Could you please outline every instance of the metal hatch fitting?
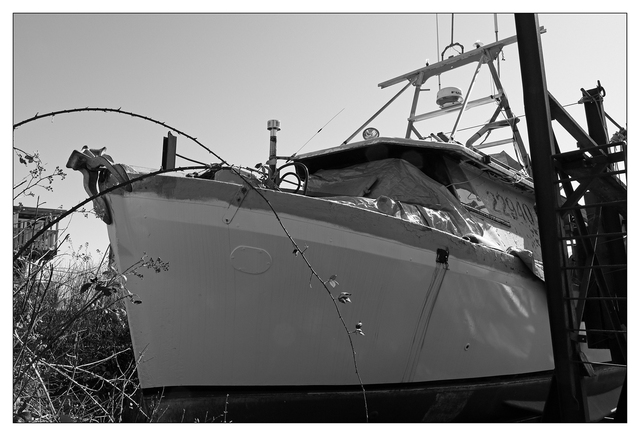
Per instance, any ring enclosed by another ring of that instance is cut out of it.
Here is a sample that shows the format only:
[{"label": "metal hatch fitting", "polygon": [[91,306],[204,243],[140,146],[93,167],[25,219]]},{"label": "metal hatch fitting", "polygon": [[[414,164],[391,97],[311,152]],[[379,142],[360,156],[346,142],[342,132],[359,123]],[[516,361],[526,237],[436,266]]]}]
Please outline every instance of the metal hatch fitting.
[{"label": "metal hatch fitting", "polygon": [[223,220],[227,225],[231,223],[242,203],[246,197],[250,189],[244,185],[238,189],[229,202],[229,205],[223,217]]},{"label": "metal hatch fitting", "polygon": [[448,261],[449,253],[448,249],[442,249],[438,248],[436,252],[436,263],[438,263],[448,265]]}]

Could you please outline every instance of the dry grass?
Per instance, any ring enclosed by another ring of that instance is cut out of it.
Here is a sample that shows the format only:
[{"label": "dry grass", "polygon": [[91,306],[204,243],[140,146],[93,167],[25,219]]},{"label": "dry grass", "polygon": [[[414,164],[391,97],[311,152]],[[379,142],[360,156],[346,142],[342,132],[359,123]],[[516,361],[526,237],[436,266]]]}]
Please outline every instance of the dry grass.
[{"label": "dry grass", "polygon": [[70,263],[63,265],[64,256],[57,256],[51,260],[22,258],[14,264],[13,300],[13,406],[14,422],[120,422],[138,406],[134,398],[138,384],[123,298],[129,298],[104,262],[93,266],[86,250],[72,253]]}]

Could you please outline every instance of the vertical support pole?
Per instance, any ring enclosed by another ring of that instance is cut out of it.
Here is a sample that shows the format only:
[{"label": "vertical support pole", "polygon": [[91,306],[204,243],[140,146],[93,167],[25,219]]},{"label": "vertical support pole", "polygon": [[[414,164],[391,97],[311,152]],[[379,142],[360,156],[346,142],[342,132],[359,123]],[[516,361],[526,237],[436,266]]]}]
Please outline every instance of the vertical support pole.
[{"label": "vertical support pole", "polygon": [[177,138],[170,133],[172,132],[168,132],[168,136],[163,138],[163,147],[162,160],[161,169],[174,169],[175,165],[177,145]]},{"label": "vertical support pole", "polygon": [[499,74],[491,60],[489,60],[488,65],[495,84],[498,90],[498,93],[502,95],[499,107],[504,108],[507,117],[510,121],[511,128],[517,144],[516,150],[522,160],[525,170],[529,174],[531,174],[531,160],[524,146],[524,144],[519,131],[516,125],[516,118],[511,109],[508,99],[501,82]]},{"label": "vertical support pole", "polygon": [[422,84],[423,84],[423,72],[420,72],[414,84],[415,87],[414,96],[411,108],[410,115],[408,119],[409,120],[405,137],[406,139],[410,139],[411,133],[413,129],[414,119]]},{"label": "vertical support pole", "polygon": [[555,366],[554,381],[550,394],[545,411],[547,418],[555,411],[547,409],[553,405],[557,405],[559,416],[552,417],[564,422],[588,422],[588,410],[578,365],[572,363],[580,361],[578,344],[571,339],[568,330],[574,326],[569,305],[565,304],[564,293],[568,291],[561,266],[564,262],[563,246],[558,241],[562,228],[555,209],[558,205],[558,188],[553,183],[556,176],[551,159],[554,141],[546,81],[537,16],[533,14],[515,14],[515,20],[523,88],[523,93],[530,147],[542,252],[547,291],[547,298]]},{"label": "vertical support pole", "polygon": [[462,116],[465,111],[478,74],[483,62],[484,62],[486,52],[483,52],[483,54],[478,62],[478,64],[475,71],[470,84],[466,95],[461,108],[455,122],[451,133],[449,136],[451,142],[453,142],[454,137],[456,133],[459,122]]},{"label": "vertical support pole", "polygon": [[273,182],[277,177],[276,173],[277,155],[277,133],[280,129],[280,120],[269,120],[267,124],[267,129],[270,133],[270,143],[269,158],[267,163],[269,167],[272,180]]}]

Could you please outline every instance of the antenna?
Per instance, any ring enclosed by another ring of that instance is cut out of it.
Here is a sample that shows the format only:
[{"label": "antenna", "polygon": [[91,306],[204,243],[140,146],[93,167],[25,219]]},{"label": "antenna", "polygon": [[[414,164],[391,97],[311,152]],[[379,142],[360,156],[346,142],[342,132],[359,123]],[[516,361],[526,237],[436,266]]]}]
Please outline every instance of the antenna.
[{"label": "antenna", "polygon": [[293,154],[289,157],[287,161],[289,161],[295,157],[314,137],[318,134],[334,119],[346,108],[343,108],[335,115],[324,125],[308,140]]},{"label": "antenna", "polygon": [[[436,12],[436,33],[437,49],[437,53],[440,53],[439,32],[439,26],[438,19],[438,15]],[[440,74],[438,74],[438,90],[441,90],[441,81]]]},{"label": "antenna", "polygon": [[280,121],[275,119],[267,121],[267,129],[270,133],[270,147],[268,164],[271,171],[271,175],[275,181],[276,176],[275,173],[276,169],[277,157],[277,132],[281,130],[280,127]]},{"label": "antenna", "polygon": [[[498,20],[497,13],[495,13],[494,16],[494,24],[496,43],[499,39],[499,37],[498,32],[499,34],[498,27]],[[498,77],[500,77],[500,60],[498,55],[497,60],[497,69]]]}]

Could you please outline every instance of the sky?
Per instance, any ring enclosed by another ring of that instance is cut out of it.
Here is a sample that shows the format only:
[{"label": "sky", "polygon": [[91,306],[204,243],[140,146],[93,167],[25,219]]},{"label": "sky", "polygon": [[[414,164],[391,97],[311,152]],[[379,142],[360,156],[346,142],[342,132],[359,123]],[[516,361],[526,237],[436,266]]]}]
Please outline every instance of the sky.
[{"label": "sky", "polygon": [[[68,109],[95,107],[119,109],[158,120],[194,137],[228,162],[251,167],[268,159],[269,146],[268,119],[279,119],[282,129],[278,134],[278,155],[287,156],[339,145],[402,88],[400,84],[381,90],[377,84],[439,60],[446,45],[456,41],[470,51],[475,41],[490,43],[496,39],[493,13],[453,14],[416,13],[219,14],[117,13],[83,14],[78,13],[12,14],[12,118],[14,124],[39,114]],[[548,89],[576,120],[585,126],[580,88],[596,88],[598,79],[606,90],[605,111],[621,125],[626,126],[628,115],[627,14],[556,13],[538,15],[539,24],[547,29],[542,39]],[[73,149],[105,147],[114,161],[145,169],[156,169],[160,166],[163,138],[170,129],[123,114],[83,112],[49,117],[23,125],[12,132],[13,147],[38,154],[49,169],[64,167]],[[86,198],[80,173],[68,169],[66,178],[53,183],[53,192],[37,191],[41,207],[68,209]],[[76,249],[87,241],[91,252],[108,247],[106,227],[98,218],[77,214],[63,222]],[[517,43],[506,47],[500,61],[501,78],[515,115],[524,115]],[[411,87],[371,124],[384,136],[404,136],[413,93]],[[467,92],[474,66],[426,82],[418,113],[435,110],[435,96],[439,87],[456,86]],[[203,162],[217,162],[216,158],[185,137],[178,136],[178,153]],[[494,106],[487,106],[483,113],[462,118],[459,139],[471,134],[492,114]],[[417,124],[422,134],[452,130],[454,118],[443,117]],[[481,69],[472,93],[472,100],[494,94],[486,67]],[[497,14],[499,39],[515,35],[514,14]],[[25,168],[12,153],[14,185],[25,176]],[[21,197],[13,202],[35,207],[36,197]],[[560,136],[561,149],[574,149],[574,140]],[[525,117],[518,126],[527,140]],[[178,159],[178,166],[191,164]]]}]

